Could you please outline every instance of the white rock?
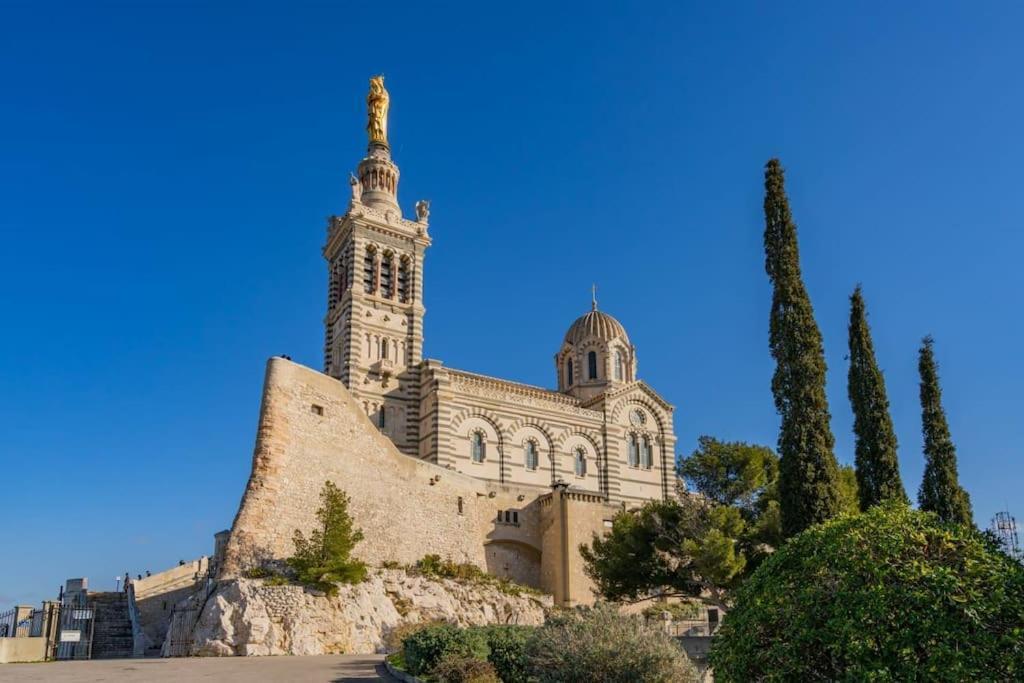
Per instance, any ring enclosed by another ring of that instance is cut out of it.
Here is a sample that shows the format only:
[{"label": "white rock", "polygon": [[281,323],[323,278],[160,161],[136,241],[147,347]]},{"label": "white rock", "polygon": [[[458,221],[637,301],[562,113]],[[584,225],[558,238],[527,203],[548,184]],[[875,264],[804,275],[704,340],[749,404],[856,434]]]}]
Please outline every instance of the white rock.
[{"label": "white rock", "polygon": [[[445,621],[465,626],[498,623],[536,625],[543,624],[545,609],[552,605],[552,597],[531,595],[510,596],[492,587],[408,575],[402,569],[391,569],[370,577],[366,582],[353,586],[340,586],[338,594],[332,597],[297,586],[269,586],[256,579],[239,579],[223,582],[209,598],[193,632],[192,651],[199,656],[268,655],[367,654],[384,651],[384,639],[391,630],[407,623],[432,620]],[[402,616],[395,605],[396,600],[402,603],[407,616]]]}]

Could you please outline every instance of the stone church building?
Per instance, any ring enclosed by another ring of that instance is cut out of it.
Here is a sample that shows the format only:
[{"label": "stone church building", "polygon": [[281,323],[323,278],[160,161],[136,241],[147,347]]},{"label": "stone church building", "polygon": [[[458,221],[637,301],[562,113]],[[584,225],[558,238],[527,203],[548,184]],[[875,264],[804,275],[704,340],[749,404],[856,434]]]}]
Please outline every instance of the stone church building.
[{"label": "stone church building", "polygon": [[552,390],[456,369],[423,357],[425,264],[431,241],[429,203],[417,202],[414,217],[404,217],[398,198],[400,174],[387,141],[388,94],[380,77],[371,80],[368,153],[350,179],[351,195],[346,213],[330,218],[323,253],[329,271],[323,373],[275,357],[269,362],[252,474],[227,547],[226,573],[289,554],[293,530],[311,522],[321,481],[329,477],[352,497],[352,509],[367,538],[358,551],[371,563],[389,560],[412,562],[430,552],[452,556],[552,593],[563,605],[593,600],[576,547],[604,529],[618,510],[675,494],[673,408],[637,375],[637,350],[621,323],[596,305],[572,322],[554,352]]}]

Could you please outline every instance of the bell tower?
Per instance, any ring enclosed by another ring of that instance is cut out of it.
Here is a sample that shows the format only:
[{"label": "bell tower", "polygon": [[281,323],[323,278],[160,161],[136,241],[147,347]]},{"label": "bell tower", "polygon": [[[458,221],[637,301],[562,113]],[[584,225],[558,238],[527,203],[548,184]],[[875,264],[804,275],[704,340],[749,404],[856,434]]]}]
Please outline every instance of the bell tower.
[{"label": "bell tower", "polygon": [[325,322],[325,373],[342,380],[376,426],[406,454],[418,456],[420,366],[422,355],[424,306],[422,297],[424,253],[431,242],[428,234],[429,202],[421,201],[416,204],[416,220],[404,219],[398,201],[399,169],[391,158],[387,135],[389,96],[381,76],[372,77],[367,98],[369,143],[366,157],[358,164],[357,175],[350,175],[351,198],[345,215],[330,217],[323,252],[328,268],[328,298]]}]

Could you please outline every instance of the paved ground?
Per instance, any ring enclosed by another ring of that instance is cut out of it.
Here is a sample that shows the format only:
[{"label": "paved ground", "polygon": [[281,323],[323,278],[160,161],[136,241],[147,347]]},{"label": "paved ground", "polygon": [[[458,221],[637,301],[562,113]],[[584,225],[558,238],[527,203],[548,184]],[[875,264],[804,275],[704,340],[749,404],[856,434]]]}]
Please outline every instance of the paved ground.
[{"label": "paved ground", "polygon": [[44,681],[51,683],[74,683],[98,681],[113,683],[143,681],[147,683],[163,683],[173,681],[215,681],[219,683],[267,683],[281,681],[287,683],[323,682],[360,682],[396,681],[385,671],[382,655],[329,655],[331,656],[134,659],[78,661],[0,665],[0,682],[13,683]]}]

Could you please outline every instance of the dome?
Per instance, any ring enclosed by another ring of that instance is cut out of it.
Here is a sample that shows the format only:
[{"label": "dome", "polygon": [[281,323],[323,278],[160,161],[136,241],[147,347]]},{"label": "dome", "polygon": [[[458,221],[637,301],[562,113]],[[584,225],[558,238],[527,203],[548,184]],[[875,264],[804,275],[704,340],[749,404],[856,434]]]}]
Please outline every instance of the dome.
[{"label": "dome", "polygon": [[629,340],[625,330],[621,323],[613,317],[594,308],[576,320],[570,327],[565,336],[564,343],[576,344],[588,338],[596,338],[603,341],[610,341],[617,338],[629,345]]}]

